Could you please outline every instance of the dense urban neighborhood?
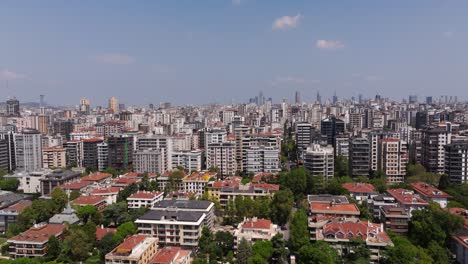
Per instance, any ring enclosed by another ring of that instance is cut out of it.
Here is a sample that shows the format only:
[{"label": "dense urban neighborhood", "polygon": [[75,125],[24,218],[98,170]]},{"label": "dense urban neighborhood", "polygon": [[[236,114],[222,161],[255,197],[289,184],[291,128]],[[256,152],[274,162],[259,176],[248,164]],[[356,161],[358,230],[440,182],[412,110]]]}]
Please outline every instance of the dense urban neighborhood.
[{"label": "dense urban neighborhood", "polygon": [[330,100],[322,100],[319,93],[313,102],[303,102],[298,91],[293,102],[283,101],[275,103],[261,92],[246,103],[226,105],[174,106],[169,103],[145,106],[125,106],[115,97],[110,98],[107,106],[91,106],[90,99],[81,99],[78,106],[62,107],[47,105],[42,95],[40,102],[21,104],[17,98],[10,98],[3,104],[0,119],[0,201],[1,263],[72,263],[143,264],[234,263],[244,264],[286,263],[468,263],[468,103],[458,101],[457,96],[428,97],[422,102],[413,96],[398,102],[383,97],[340,99],[336,95]]}]

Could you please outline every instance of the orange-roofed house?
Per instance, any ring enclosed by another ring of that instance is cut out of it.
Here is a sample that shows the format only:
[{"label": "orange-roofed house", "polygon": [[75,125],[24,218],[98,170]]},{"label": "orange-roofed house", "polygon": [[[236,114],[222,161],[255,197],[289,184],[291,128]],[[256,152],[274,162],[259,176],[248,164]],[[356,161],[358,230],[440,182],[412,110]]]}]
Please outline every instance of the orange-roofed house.
[{"label": "orange-roofed house", "polygon": [[116,233],[117,231],[117,229],[115,228],[106,228],[101,226],[96,228],[96,234],[95,232],[96,238],[96,240],[99,241],[107,234],[110,233]]},{"label": "orange-roofed house", "polygon": [[82,181],[89,181],[95,183],[104,183],[112,178],[112,174],[108,173],[105,173],[100,172],[96,173],[93,173],[88,175],[81,178]]},{"label": "orange-roofed house", "polygon": [[61,224],[37,224],[26,231],[22,233],[7,240],[10,246],[9,248],[9,252],[12,258],[31,257],[43,257],[46,255],[47,251],[46,247],[50,236],[54,236],[60,239],[65,229],[65,226]]},{"label": "orange-roofed house", "polygon": [[90,195],[95,196],[97,196],[105,199],[107,204],[109,205],[117,202],[117,198],[118,194],[121,189],[122,188],[116,187],[108,187],[106,188],[97,188],[90,192]]},{"label": "orange-roofed house", "polygon": [[418,195],[416,195],[413,191],[401,188],[396,188],[398,189],[391,189],[387,190],[387,192],[390,196],[394,197],[398,204],[405,209],[410,213],[410,216],[412,216],[412,211],[417,210],[423,209],[429,206],[429,203],[427,202]]},{"label": "orange-roofed house", "polygon": [[234,233],[235,244],[236,248],[237,246],[243,238],[252,243],[252,244],[258,241],[271,240],[274,236],[280,232],[280,230],[277,225],[273,224],[270,219],[265,219],[255,217],[247,219],[240,223]]},{"label": "orange-roofed house", "polygon": [[438,203],[441,207],[442,208],[446,208],[448,203],[448,199],[453,198],[448,194],[431,185],[424,182],[416,182],[418,183],[414,183],[410,184],[414,191],[418,193],[421,197],[422,198],[427,201],[432,201]]},{"label": "orange-roofed house", "polygon": [[95,207],[101,212],[103,211],[107,204],[105,199],[101,197],[97,196],[93,196],[92,195],[88,196],[81,196],[70,202],[72,203],[72,204],[80,206],[85,206],[90,205]]},{"label": "orange-roofed house", "polygon": [[145,235],[134,235],[126,238],[124,242],[123,242],[105,256],[105,264],[120,264],[124,263],[131,264],[149,264],[157,252],[158,247],[157,244],[158,239],[157,238]]},{"label": "orange-roofed house", "polygon": [[59,186],[57,186],[65,191],[72,191],[85,192],[91,188],[91,185],[94,183],[87,181],[83,181],[80,180],[76,181],[63,184]]},{"label": "orange-roofed house", "polygon": [[361,203],[362,201],[366,201],[367,200],[369,196],[378,194],[372,184],[366,183],[348,182],[350,183],[346,183],[342,184],[342,187],[347,190],[352,198]]},{"label": "orange-roofed house", "polygon": [[170,246],[165,246],[157,252],[157,253],[151,261],[151,264],[187,264],[191,263],[191,259],[190,257],[191,251],[182,249],[183,248]]},{"label": "orange-roofed house", "polygon": [[128,208],[134,209],[137,208],[147,207],[148,208],[152,208],[154,204],[158,202],[163,200],[164,196],[164,192],[154,192],[142,191],[138,191],[127,198]]},{"label": "orange-roofed house", "polygon": [[338,250],[339,254],[340,254],[349,247],[347,245],[352,239],[359,238],[363,240],[370,251],[370,259],[371,263],[376,263],[381,259],[383,250],[389,246],[394,246],[390,238],[385,231],[383,224],[379,224],[361,221],[356,222],[350,221],[340,221],[338,222],[332,222],[325,225],[322,232],[317,233],[316,240],[323,240],[331,244],[331,246]]},{"label": "orange-roofed house", "polygon": [[27,207],[31,205],[33,203],[29,200],[22,200],[8,207],[1,210],[0,211],[0,232],[4,232],[8,229],[8,225],[13,224],[17,222],[18,215]]}]

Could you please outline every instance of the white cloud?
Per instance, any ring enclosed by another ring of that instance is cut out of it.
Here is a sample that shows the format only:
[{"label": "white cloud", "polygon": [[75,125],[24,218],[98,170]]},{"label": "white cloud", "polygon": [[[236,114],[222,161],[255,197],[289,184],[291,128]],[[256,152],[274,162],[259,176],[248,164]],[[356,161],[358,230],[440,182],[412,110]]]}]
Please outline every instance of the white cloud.
[{"label": "white cloud", "polygon": [[320,49],[333,50],[341,49],[345,47],[345,46],[342,42],[333,40],[317,40],[316,45],[316,47]]},{"label": "white cloud", "polygon": [[18,80],[26,78],[27,77],[23,74],[18,73],[7,69],[2,69],[4,70],[0,70],[0,80]]},{"label": "white cloud", "polygon": [[284,16],[277,19],[273,22],[272,29],[275,30],[285,30],[294,28],[298,26],[301,19],[302,19],[302,15],[298,14],[295,16]]},{"label": "white cloud", "polygon": [[95,57],[96,62],[101,63],[119,65],[126,65],[134,63],[136,61],[135,58],[131,56],[126,54],[116,53],[108,53],[104,54],[100,54],[96,56]]}]

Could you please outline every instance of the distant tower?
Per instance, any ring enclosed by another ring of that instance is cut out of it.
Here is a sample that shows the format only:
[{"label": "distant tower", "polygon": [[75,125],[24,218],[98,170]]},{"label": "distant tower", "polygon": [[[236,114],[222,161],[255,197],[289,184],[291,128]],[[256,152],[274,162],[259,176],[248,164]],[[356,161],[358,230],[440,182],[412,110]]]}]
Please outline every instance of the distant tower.
[{"label": "distant tower", "polygon": [[263,105],[264,103],[264,98],[263,93],[261,90],[259,93],[258,101],[258,105]]},{"label": "distant tower", "polygon": [[317,91],[316,100],[317,102],[321,104],[321,97],[319,91]]},{"label": "distant tower", "polygon": [[298,91],[296,91],[295,94],[295,103],[297,104],[301,104],[300,92]]},{"label": "distant tower", "polygon": [[90,114],[90,103],[89,99],[85,98],[83,98],[80,100],[80,104],[79,109],[80,113],[87,115]]},{"label": "distant tower", "polygon": [[40,95],[40,107],[44,107],[45,105],[45,99],[44,101],[45,95]]},{"label": "distant tower", "polygon": [[338,98],[336,94],[336,92],[335,90],[332,100],[333,104],[336,104],[338,102]]},{"label": "distant tower", "polygon": [[112,113],[118,113],[119,109],[119,106],[118,101],[116,97],[111,97],[108,102],[108,109],[112,111]]},{"label": "distant tower", "polygon": [[6,112],[7,116],[14,117],[19,117],[20,115],[20,105],[19,100],[16,99],[16,97],[13,97],[6,101]]}]

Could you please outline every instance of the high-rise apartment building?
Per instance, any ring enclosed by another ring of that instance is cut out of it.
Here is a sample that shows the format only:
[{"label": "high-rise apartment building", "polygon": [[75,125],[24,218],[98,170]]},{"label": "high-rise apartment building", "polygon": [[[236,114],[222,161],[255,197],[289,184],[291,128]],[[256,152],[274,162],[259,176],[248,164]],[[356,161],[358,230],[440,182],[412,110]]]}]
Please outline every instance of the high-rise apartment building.
[{"label": "high-rise apartment building", "polygon": [[103,171],[109,166],[108,163],[108,145],[106,142],[102,142],[97,144],[97,161],[98,165],[97,167],[99,171]]},{"label": "high-rise apartment building", "polygon": [[30,129],[28,130],[23,130],[21,134],[16,134],[15,138],[16,154],[16,169],[19,171],[26,171],[28,172],[38,170],[42,168],[42,147],[41,134],[36,130]]},{"label": "high-rise apartment building", "polygon": [[63,147],[65,148],[66,152],[66,156],[67,166],[74,167],[82,167],[83,165],[83,160],[84,156],[83,151],[83,141],[79,140],[71,140],[63,142]]},{"label": "high-rise apartment building", "polygon": [[274,173],[278,173],[280,170],[280,166],[279,149],[274,147],[258,146],[254,146],[246,149],[246,164],[245,168],[246,172],[251,173],[265,172]]},{"label": "high-rise apartment building", "polygon": [[378,169],[386,175],[388,184],[404,182],[404,178],[406,174],[406,168],[409,158],[409,156],[406,142],[399,139],[393,138],[388,138],[379,140],[379,156]]},{"label": "high-rise apartment building", "polygon": [[361,176],[368,177],[370,172],[370,145],[368,140],[364,138],[354,137],[349,139],[349,175],[354,178]]},{"label": "high-rise apartment building", "polygon": [[155,173],[160,174],[164,173],[164,149],[150,149],[138,150],[134,152],[133,157],[133,163],[134,171],[140,173]]},{"label": "high-rise apartment building", "polygon": [[108,161],[109,167],[119,170],[131,169],[133,162],[133,136],[128,135],[124,134],[119,134],[117,135],[111,135],[108,139],[107,143],[108,145]]},{"label": "high-rise apartment building", "polygon": [[309,170],[312,176],[323,176],[326,181],[331,180],[334,176],[334,151],[332,146],[322,146],[318,144],[313,144],[304,151],[304,167]]},{"label": "high-rise apartment building", "polygon": [[70,133],[74,132],[73,131],[73,121],[71,120],[57,120],[53,122],[53,130],[55,134],[59,134],[63,136],[66,140],[70,140]]},{"label": "high-rise apartment building", "polygon": [[90,107],[90,103],[89,99],[85,98],[83,98],[80,100],[79,111],[80,113],[84,115],[89,115],[90,113],[91,108]]},{"label": "high-rise apartment building", "polygon": [[7,169],[10,173],[16,169],[16,156],[15,137],[15,133],[14,133],[10,131],[3,131],[1,132],[0,133],[0,140],[4,140],[4,144],[6,144],[7,151],[8,165]]},{"label": "high-rise apartment building", "polygon": [[113,114],[117,114],[119,112],[119,108],[118,99],[115,97],[111,97],[108,102],[108,108]]},{"label": "high-rise apartment building", "polygon": [[428,172],[443,174],[445,171],[445,151],[444,146],[451,143],[451,139],[452,135],[450,127],[431,127],[423,130],[422,135],[421,142],[422,146],[421,153],[421,158],[422,164]]},{"label": "high-rise apartment building", "polygon": [[237,169],[236,156],[236,151],[235,144],[226,142],[224,143],[212,143],[208,145],[206,152],[207,156],[206,163],[206,167],[210,168],[214,167],[218,169],[221,176],[222,177],[235,175]]},{"label": "high-rise apartment building", "polygon": [[333,146],[335,146],[336,141],[335,143],[336,136],[343,134],[345,130],[345,126],[344,121],[341,120],[336,118],[335,116],[331,116],[330,118],[325,119],[321,121],[321,134],[326,136],[327,138],[327,144],[329,144]]},{"label": "high-rise apartment building", "polygon": [[20,105],[19,100],[18,100],[14,97],[6,101],[6,115],[10,117],[19,117],[20,115]]},{"label": "high-rise apartment building", "polygon": [[104,142],[102,138],[91,138],[87,139],[83,139],[83,162],[82,160],[83,167],[88,168],[98,169],[98,145]]},{"label": "high-rise apartment building", "polygon": [[452,183],[462,184],[468,182],[468,142],[459,142],[455,143],[444,145],[445,153],[445,168],[444,172],[448,175],[449,178]]},{"label": "high-rise apartment building", "polygon": [[67,164],[66,163],[66,152],[65,148],[61,147],[49,147],[47,148],[43,148],[43,159],[42,157],[43,163],[43,168],[47,168],[51,169],[56,168],[65,168]]},{"label": "high-rise apartment building", "polygon": [[9,171],[9,156],[8,141],[4,139],[0,139],[0,170],[7,172]]},{"label": "high-rise apartment building", "polygon": [[303,122],[305,123],[297,123],[296,126],[296,136],[295,134],[296,140],[296,144],[298,149],[303,150],[307,148],[312,142],[313,127],[312,124]]}]

